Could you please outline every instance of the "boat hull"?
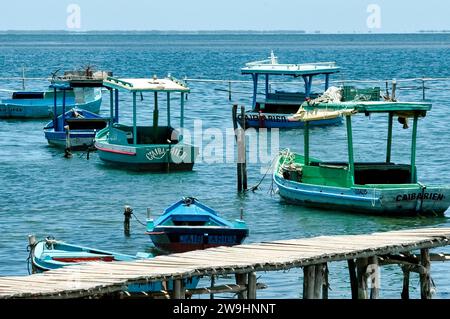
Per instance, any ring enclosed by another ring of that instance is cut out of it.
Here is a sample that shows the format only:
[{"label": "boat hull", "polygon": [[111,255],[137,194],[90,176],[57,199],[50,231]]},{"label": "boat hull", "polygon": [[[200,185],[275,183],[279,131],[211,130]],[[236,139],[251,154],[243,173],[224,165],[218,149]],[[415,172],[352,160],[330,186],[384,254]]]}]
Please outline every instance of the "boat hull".
[{"label": "boat hull", "polygon": [[[31,260],[33,269],[33,273],[41,273],[71,265],[79,265],[83,263],[96,262],[129,261],[137,260],[137,257],[109,252],[101,251],[90,248],[83,247],[61,243],[55,243],[55,248],[61,250],[54,251],[45,247],[45,242],[41,241],[34,246],[31,252],[32,256]],[[166,282],[160,281],[149,282],[140,284],[129,284],[126,289],[129,293],[158,292],[165,290],[173,290],[173,280],[167,280]],[[195,275],[194,277],[183,279],[186,288],[193,289],[197,287],[200,277]],[[102,257],[92,257],[92,254],[102,255]],[[81,258],[85,262],[80,262]],[[62,256],[63,258],[55,258]],[[61,261],[64,258],[65,262]]]},{"label": "boat hull", "polygon": [[193,169],[195,159],[199,152],[199,148],[194,146],[182,143],[172,146],[162,144],[156,145],[146,145],[128,146],[108,143],[96,140],[95,143],[100,159],[113,166],[134,170],[157,171],[188,171]]},{"label": "boat hull", "polygon": [[[86,150],[94,145],[95,132],[70,132],[69,136],[70,140],[70,146],[71,150]],[[64,132],[45,131],[45,136],[48,141],[49,145],[59,148],[67,148],[66,137],[66,133]]]},{"label": "boat hull", "polygon": [[[38,103],[33,101],[29,104],[16,104],[15,102],[7,103],[0,103],[0,118],[49,118],[53,117],[53,112],[54,104],[53,100],[49,99]],[[90,102],[79,104],[73,102],[66,105],[65,109],[78,108],[83,109],[89,111],[93,113],[99,113],[102,101],[102,97]],[[57,111],[59,116],[62,112],[62,101],[58,101]]]},{"label": "boat hull", "polygon": [[285,200],[290,203],[298,205],[328,209],[350,211],[360,213],[378,214],[387,215],[421,215],[442,216],[450,205],[450,187],[429,186],[424,189],[420,185],[414,186],[386,188],[355,187],[349,188],[341,188],[307,184],[286,180],[278,174],[274,174],[274,180],[278,188],[280,196]]},{"label": "boat hull", "polygon": [[241,244],[248,235],[248,229],[213,228],[209,227],[155,227],[153,231],[148,233],[150,236],[153,243],[159,249],[168,252],[177,253],[223,246],[231,246]]},{"label": "boat hull", "polygon": [[[295,129],[304,128],[304,121],[295,121],[288,119],[295,114],[288,114],[266,113],[260,114],[256,112],[246,112],[245,118],[246,128],[272,128],[291,129]],[[335,117],[309,121],[309,126],[323,126],[338,125],[342,123],[342,118],[340,115]]]}]

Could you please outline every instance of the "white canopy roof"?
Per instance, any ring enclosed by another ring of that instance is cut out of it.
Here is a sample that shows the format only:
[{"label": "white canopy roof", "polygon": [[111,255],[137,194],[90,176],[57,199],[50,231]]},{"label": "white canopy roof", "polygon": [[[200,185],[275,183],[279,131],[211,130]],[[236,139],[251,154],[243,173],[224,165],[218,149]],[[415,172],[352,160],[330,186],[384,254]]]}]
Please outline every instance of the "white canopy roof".
[{"label": "white canopy roof", "polygon": [[127,90],[133,92],[142,92],[146,91],[155,92],[189,92],[190,90],[183,82],[171,77],[160,79],[155,77],[151,78],[124,78],[120,79],[116,78],[108,77],[103,83],[105,87],[108,87],[116,89],[122,89]]}]

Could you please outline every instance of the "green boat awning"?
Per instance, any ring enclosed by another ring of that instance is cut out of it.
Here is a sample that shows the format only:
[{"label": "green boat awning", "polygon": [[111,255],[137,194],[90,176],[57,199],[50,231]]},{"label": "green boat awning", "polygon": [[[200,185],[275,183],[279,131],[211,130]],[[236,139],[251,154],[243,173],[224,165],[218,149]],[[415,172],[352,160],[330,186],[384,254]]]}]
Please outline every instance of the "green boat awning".
[{"label": "green boat awning", "polygon": [[382,101],[356,102],[351,102],[325,103],[309,104],[306,102],[302,105],[306,109],[321,109],[344,110],[353,110],[357,113],[388,113],[392,112],[394,113],[425,112],[430,111],[432,107],[432,103],[406,102],[384,102]]}]

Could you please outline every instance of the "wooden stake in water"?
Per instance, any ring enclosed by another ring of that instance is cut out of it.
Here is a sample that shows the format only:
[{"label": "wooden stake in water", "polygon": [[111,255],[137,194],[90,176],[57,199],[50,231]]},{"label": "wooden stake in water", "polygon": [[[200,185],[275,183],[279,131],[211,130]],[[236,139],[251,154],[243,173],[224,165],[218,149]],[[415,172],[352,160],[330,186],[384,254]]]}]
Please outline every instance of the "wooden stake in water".
[{"label": "wooden stake in water", "polygon": [[64,157],[66,158],[70,158],[72,157],[71,148],[70,129],[70,127],[68,125],[64,126],[64,127],[66,134],[66,145]]},{"label": "wooden stake in water", "polygon": [[126,237],[130,236],[130,221],[133,211],[133,209],[129,206],[125,206],[124,209],[124,233]]}]

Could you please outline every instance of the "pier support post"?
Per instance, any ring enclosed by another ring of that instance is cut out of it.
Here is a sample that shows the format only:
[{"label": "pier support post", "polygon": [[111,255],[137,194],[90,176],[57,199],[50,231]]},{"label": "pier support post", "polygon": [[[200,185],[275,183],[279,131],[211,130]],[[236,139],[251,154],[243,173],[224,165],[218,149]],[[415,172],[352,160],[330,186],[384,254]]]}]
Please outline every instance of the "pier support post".
[{"label": "pier support post", "polygon": [[256,299],[257,283],[256,273],[254,272],[252,272],[248,274],[248,289],[247,287],[248,295],[248,299],[254,300]]},{"label": "pier support post", "polygon": [[328,266],[325,262],[324,266],[323,277],[322,294],[322,299],[328,299],[328,295],[330,284],[329,286],[329,281],[328,277],[329,273]]},{"label": "pier support post", "polygon": [[402,267],[403,275],[403,287],[401,295],[401,298],[404,300],[408,300],[409,298],[409,291],[410,273],[410,267],[408,266],[404,266]]},{"label": "pier support post", "polygon": [[173,281],[173,294],[172,298],[175,299],[185,299],[185,290],[184,283],[182,279],[178,279]]},{"label": "pier support post", "polygon": [[368,273],[371,283],[370,295],[370,299],[378,299],[379,297],[379,278],[380,274],[379,271],[378,258],[377,256],[373,256],[368,259],[368,265],[369,263],[368,269]]},{"label": "pier support post", "polygon": [[315,268],[314,264],[309,266],[305,266],[303,270],[304,274],[303,283],[303,299],[314,299],[314,295],[315,275]]},{"label": "pier support post", "polygon": [[421,249],[421,264],[425,271],[422,273],[420,273],[421,298],[424,299],[432,299],[431,288],[430,266],[430,260],[429,249]]},{"label": "pier support post", "polygon": [[327,283],[328,282],[328,278],[324,279],[327,274],[327,265],[325,264],[320,264],[315,266],[314,290],[314,292],[313,299],[322,299],[324,290],[325,290],[325,282]]},{"label": "pier support post", "polygon": [[351,259],[347,261],[348,263],[349,272],[351,289],[352,297],[352,299],[357,299],[358,297],[358,285],[356,271],[356,265],[354,259]]},{"label": "pier support post", "polygon": [[[248,275],[246,274],[236,274],[235,276],[236,280],[236,284],[240,286],[247,286],[247,281]],[[247,299],[247,291],[245,290],[238,293],[238,299]]]},{"label": "pier support post", "polygon": [[356,261],[357,274],[358,290],[358,299],[368,299],[367,275],[368,262],[368,258],[358,258]]}]

